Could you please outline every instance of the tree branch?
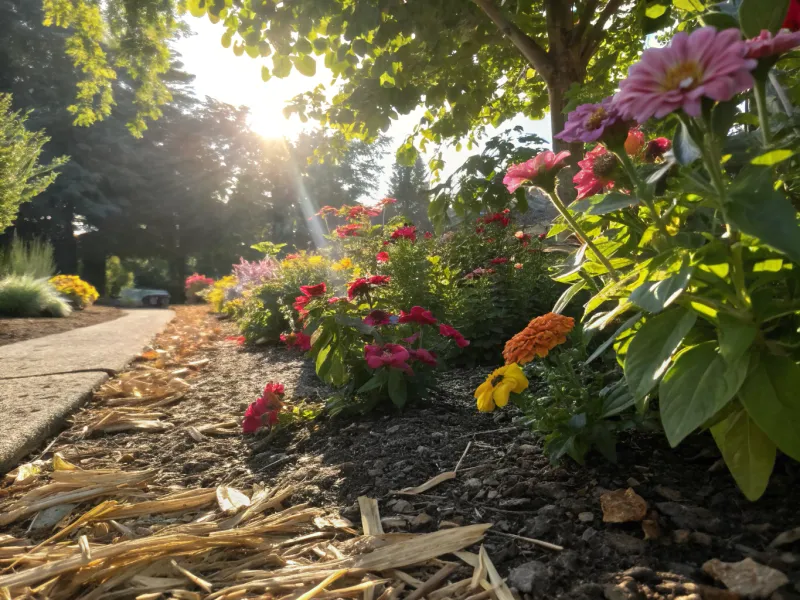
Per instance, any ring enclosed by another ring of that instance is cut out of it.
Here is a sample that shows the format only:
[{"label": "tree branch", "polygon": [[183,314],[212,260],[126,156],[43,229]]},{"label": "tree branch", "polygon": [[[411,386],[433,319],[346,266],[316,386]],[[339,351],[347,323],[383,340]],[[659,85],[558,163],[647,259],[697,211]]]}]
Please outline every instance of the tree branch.
[{"label": "tree branch", "polygon": [[493,0],[472,0],[493,22],[498,28],[514,45],[538,73],[543,77],[546,82],[551,78],[554,66],[551,59],[547,52],[537,41],[526,34],[512,22],[494,5]]},{"label": "tree branch", "polygon": [[585,63],[588,63],[589,59],[595,54],[596,48],[605,36],[605,26],[608,21],[616,12],[625,0],[609,0],[607,4],[592,27],[581,47],[581,57]]},{"label": "tree branch", "polygon": [[599,3],[599,0],[587,0],[579,16],[578,24],[573,33],[573,41],[578,44],[591,25],[591,21],[595,11]]}]

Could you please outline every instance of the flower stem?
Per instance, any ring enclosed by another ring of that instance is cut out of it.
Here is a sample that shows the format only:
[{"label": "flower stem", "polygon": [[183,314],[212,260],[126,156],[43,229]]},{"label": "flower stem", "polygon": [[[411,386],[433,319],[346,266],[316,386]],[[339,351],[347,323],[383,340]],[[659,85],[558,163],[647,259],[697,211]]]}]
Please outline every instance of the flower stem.
[{"label": "flower stem", "polygon": [[627,153],[623,150],[615,153],[622,164],[626,172],[636,187],[637,196],[641,199],[651,213],[658,229],[664,237],[667,242],[671,242],[671,237],[667,229],[666,225],[651,196],[651,192],[649,186],[640,177],[635,167]]},{"label": "flower stem", "polygon": [[766,92],[766,82],[756,78],[754,88],[754,93],[760,124],[760,129],[762,141],[765,147],[770,143],[771,137],[771,132],[769,122],[769,112],[767,107]]},{"label": "flower stem", "polygon": [[610,262],[585,233],[581,227],[569,212],[568,208],[565,206],[554,190],[546,192],[553,204],[568,224],[577,237],[594,253],[597,258],[606,268],[613,280],[619,281],[619,276],[616,270]]}]

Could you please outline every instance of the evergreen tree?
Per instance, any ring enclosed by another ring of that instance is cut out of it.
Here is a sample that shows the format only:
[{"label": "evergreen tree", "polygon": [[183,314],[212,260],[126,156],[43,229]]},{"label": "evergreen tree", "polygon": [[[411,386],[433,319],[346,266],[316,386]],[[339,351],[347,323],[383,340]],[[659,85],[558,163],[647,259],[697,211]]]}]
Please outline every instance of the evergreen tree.
[{"label": "evergreen tree", "polygon": [[418,226],[427,229],[431,227],[428,219],[429,189],[427,172],[421,159],[418,157],[412,166],[405,166],[397,162],[393,165],[388,196],[397,199],[397,203],[388,207],[387,217],[399,214],[404,216]]}]

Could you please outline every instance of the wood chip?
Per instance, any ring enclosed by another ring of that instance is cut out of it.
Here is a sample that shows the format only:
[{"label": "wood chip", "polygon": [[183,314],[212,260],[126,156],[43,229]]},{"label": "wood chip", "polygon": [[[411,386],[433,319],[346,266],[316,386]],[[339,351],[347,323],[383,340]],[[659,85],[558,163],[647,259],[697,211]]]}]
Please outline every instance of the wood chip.
[{"label": "wood chip", "polygon": [[391,492],[391,493],[401,495],[416,495],[421,494],[435,487],[444,482],[456,478],[456,471],[447,471],[449,472],[444,472],[436,476],[419,486]]}]

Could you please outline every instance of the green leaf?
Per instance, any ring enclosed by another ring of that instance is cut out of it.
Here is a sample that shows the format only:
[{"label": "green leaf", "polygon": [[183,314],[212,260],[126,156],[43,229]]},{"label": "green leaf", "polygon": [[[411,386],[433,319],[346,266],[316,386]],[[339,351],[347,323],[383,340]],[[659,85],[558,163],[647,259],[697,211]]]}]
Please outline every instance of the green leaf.
[{"label": "green leaf", "polygon": [[635,335],[628,345],[625,359],[624,372],[628,386],[637,404],[650,392],[669,365],[671,357],[695,323],[697,318],[695,314],[681,308],[677,308],[648,319]]},{"label": "green leaf", "polygon": [[394,88],[396,83],[395,79],[392,75],[385,71],[379,78],[379,83],[381,87],[390,88]]},{"label": "green leaf", "polygon": [[280,78],[285,78],[291,73],[292,67],[292,62],[289,57],[280,54],[276,54],[272,56],[273,66],[273,76]]},{"label": "green leaf", "polygon": [[800,227],[797,220],[797,212],[791,202],[773,188],[771,178],[768,174],[766,176],[746,178],[749,186],[737,186],[731,191],[728,209],[728,216],[733,225],[743,232],[760,239],[763,243],[786,255],[795,262],[800,263]]},{"label": "green leaf", "polygon": [[271,78],[271,74],[267,66],[262,66],[261,69],[261,75],[262,81],[266,82]]},{"label": "green leaf", "polygon": [[658,313],[675,301],[685,289],[691,280],[694,268],[685,262],[679,271],[664,279],[657,281],[647,281],[636,288],[630,295],[630,301],[646,311],[653,313]]},{"label": "green leaf", "polygon": [[791,149],[776,149],[757,156],[750,161],[752,165],[767,166],[772,166],[786,160],[795,154]]},{"label": "green leaf", "polygon": [[705,6],[701,0],[673,0],[673,5],[677,8],[685,11],[694,12],[698,12],[704,10]]},{"label": "green leaf", "polygon": [[388,385],[388,393],[393,404],[399,408],[403,408],[407,401],[407,384],[405,376],[403,372],[397,369],[391,369],[389,374]]},{"label": "green leaf", "polygon": [[314,76],[316,72],[316,60],[309,54],[302,54],[302,55],[291,56],[291,60],[298,72],[305,76],[310,77]]},{"label": "green leaf", "polygon": [[615,383],[601,391],[600,394],[603,398],[601,418],[605,419],[619,414],[623,412],[634,405],[633,397],[630,393],[623,378]]},{"label": "green leaf", "polygon": [[748,415],[747,411],[741,408],[710,428],[711,432],[728,468],[740,489],[749,500],[756,501],[764,492],[774,465],[776,452],[775,445]]},{"label": "green leaf", "polygon": [[738,101],[731,100],[726,102],[721,102],[716,105],[713,110],[711,120],[711,126],[714,133],[718,138],[724,140],[733,124],[738,113]]},{"label": "green leaf", "polygon": [[358,389],[356,393],[362,393],[376,389],[380,388],[386,383],[387,375],[385,370],[384,370],[377,373]]},{"label": "green leaf", "polygon": [[788,12],[790,0],[742,0],[739,6],[739,20],[742,30],[748,38],[757,37],[762,30],[767,30],[773,34],[778,32]]},{"label": "green leaf", "polygon": [[318,352],[315,363],[315,371],[320,378],[324,380],[330,367],[330,361],[327,360],[332,348],[332,345],[327,345]]},{"label": "green leaf", "polygon": [[673,153],[678,163],[682,165],[688,165],[698,160],[701,156],[700,150],[692,139],[686,126],[683,122],[679,122],[673,141]]},{"label": "green leaf", "polygon": [[556,302],[552,310],[555,314],[560,314],[576,294],[582,290],[587,284],[583,279],[572,284],[564,291]]},{"label": "green leaf", "polygon": [[728,364],[732,366],[745,354],[752,344],[758,332],[758,327],[753,324],[740,321],[723,313],[718,316],[719,346],[720,353]]},{"label": "green leaf", "polygon": [[228,48],[230,47],[232,40],[233,31],[228,30],[222,35],[221,39],[221,43],[223,47]]},{"label": "green leaf", "polygon": [[728,365],[724,359],[717,351],[715,341],[709,341],[693,347],[681,353],[666,373],[659,387],[659,402],[661,421],[670,445],[674,448],[686,437],[724,408],[735,395],[745,378],[747,371],[747,360],[742,357],[737,365]]},{"label": "green leaf", "polygon": [[800,384],[800,367],[788,357],[762,354],[758,363],[750,372],[739,393],[739,397],[749,415],[777,446],[781,451],[796,460],[800,460]]},{"label": "green leaf", "polygon": [[723,12],[712,11],[701,15],[700,19],[705,26],[713,26],[720,30],[731,28],[738,29],[740,24],[734,16]]},{"label": "green leaf", "polygon": [[641,312],[634,315],[627,320],[602,344],[587,358],[584,364],[589,364],[604,353],[617,339],[622,334],[635,326],[642,316]]},{"label": "green leaf", "polygon": [[667,10],[667,6],[658,4],[654,4],[646,8],[645,13],[648,19],[656,19],[663,15]]},{"label": "green leaf", "polygon": [[628,208],[639,204],[640,200],[634,196],[617,192],[611,192],[602,198],[595,200],[596,196],[571,204],[569,209],[575,212],[582,212],[588,215],[604,215],[624,208]]},{"label": "green leaf", "polygon": [[207,10],[207,4],[206,0],[188,0],[186,5],[190,13],[193,17],[202,17],[206,14]]}]

